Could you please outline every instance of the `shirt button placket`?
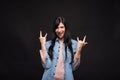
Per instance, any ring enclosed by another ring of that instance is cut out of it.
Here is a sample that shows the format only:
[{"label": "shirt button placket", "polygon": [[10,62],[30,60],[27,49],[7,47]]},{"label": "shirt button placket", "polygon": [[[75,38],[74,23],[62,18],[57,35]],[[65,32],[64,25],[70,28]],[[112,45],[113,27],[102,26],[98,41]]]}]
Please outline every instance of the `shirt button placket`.
[{"label": "shirt button placket", "polygon": [[60,45],[58,48],[58,53],[60,50]]},{"label": "shirt button placket", "polygon": [[56,68],[56,65],[55,66]]},{"label": "shirt button placket", "polygon": [[59,58],[58,56],[57,59]]}]

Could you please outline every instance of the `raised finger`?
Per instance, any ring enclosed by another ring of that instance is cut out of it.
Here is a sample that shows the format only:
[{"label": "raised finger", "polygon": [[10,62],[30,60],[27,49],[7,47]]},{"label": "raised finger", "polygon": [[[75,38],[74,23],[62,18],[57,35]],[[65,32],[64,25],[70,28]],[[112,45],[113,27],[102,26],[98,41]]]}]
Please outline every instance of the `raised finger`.
[{"label": "raised finger", "polygon": [[45,37],[47,37],[47,33],[46,32]]},{"label": "raised finger", "polygon": [[40,31],[40,37],[42,37],[42,31]]},{"label": "raised finger", "polygon": [[87,42],[85,42],[85,45],[89,43]]},{"label": "raised finger", "polygon": [[86,36],[86,34],[83,39],[83,42],[85,42]]},{"label": "raised finger", "polygon": [[77,37],[77,41],[79,41],[79,37]]}]

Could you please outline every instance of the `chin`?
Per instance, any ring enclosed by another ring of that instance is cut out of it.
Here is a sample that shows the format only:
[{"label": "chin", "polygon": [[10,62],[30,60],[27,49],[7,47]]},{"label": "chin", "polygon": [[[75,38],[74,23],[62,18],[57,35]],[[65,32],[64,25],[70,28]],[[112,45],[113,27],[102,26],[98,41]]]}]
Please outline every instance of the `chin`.
[{"label": "chin", "polygon": [[64,38],[64,36],[58,36],[59,40],[60,39]]},{"label": "chin", "polygon": [[59,37],[59,39],[63,39],[63,37]]}]

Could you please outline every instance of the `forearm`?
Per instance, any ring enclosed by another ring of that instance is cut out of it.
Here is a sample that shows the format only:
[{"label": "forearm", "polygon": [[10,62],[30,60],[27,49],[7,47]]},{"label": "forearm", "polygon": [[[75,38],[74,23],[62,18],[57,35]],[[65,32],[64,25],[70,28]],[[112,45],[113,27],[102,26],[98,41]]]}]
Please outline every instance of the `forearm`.
[{"label": "forearm", "polygon": [[41,49],[42,51],[46,51],[46,47],[45,44],[42,43],[41,45]]},{"label": "forearm", "polygon": [[73,70],[76,70],[78,67],[80,63],[80,59],[81,53],[82,48],[77,48],[76,52],[74,56],[73,66]]},{"label": "forearm", "polygon": [[51,61],[48,55],[47,51],[44,51],[40,50],[41,60],[42,58],[42,64],[44,68],[50,68],[51,64]]},{"label": "forearm", "polygon": [[47,53],[45,44],[41,43],[41,47],[40,54],[42,60],[44,64],[46,63],[46,59]]},{"label": "forearm", "polygon": [[82,47],[81,47],[77,48],[74,58],[75,57],[77,59],[79,59],[81,55],[81,53]]},{"label": "forearm", "polygon": [[40,50],[40,55],[43,63],[46,64],[46,62],[47,52],[42,50]]}]

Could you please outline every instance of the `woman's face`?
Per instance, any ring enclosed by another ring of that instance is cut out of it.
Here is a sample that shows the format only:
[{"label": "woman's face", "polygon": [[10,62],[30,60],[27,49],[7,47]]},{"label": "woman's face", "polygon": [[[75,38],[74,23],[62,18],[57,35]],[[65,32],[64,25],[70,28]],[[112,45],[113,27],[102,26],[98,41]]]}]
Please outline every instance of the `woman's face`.
[{"label": "woman's face", "polygon": [[58,37],[58,38],[63,39],[64,37],[65,32],[65,28],[64,24],[60,22],[60,23],[56,29],[55,31]]}]

